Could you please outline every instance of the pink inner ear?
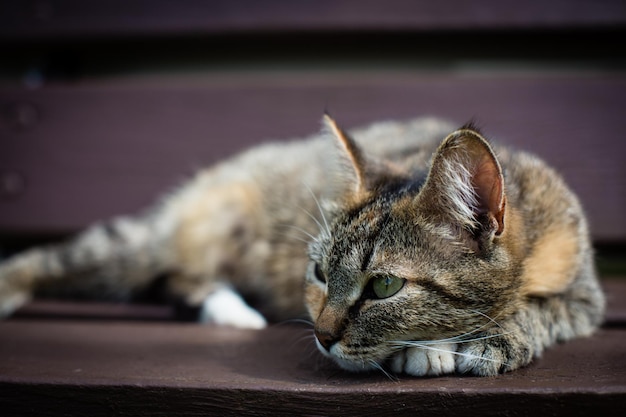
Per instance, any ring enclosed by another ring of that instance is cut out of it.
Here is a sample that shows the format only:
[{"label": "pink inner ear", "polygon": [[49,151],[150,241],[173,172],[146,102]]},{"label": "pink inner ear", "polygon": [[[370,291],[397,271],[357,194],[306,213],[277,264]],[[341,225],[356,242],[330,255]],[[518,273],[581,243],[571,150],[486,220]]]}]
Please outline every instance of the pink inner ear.
[{"label": "pink inner ear", "polygon": [[472,184],[484,208],[491,212],[499,210],[502,202],[502,179],[499,173],[499,171],[493,160],[489,156],[485,156],[477,166],[472,179]]},{"label": "pink inner ear", "polygon": [[497,234],[501,233],[503,229],[504,199],[503,188],[503,179],[496,163],[490,155],[483,157],[477,166],[472,179],[472,185],[477,195],[480,205],[479,209],[484,213],[488,214],[494,218],[498,224]]}]

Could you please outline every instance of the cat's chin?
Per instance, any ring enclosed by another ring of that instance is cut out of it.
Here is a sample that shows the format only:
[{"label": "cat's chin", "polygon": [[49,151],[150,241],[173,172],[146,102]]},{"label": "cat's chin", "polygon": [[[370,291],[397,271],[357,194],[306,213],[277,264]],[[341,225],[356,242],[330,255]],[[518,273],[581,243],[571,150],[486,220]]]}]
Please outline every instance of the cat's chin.
[{"label": "cat's chin", "polygon": [[351,372],[367,372],[379,369],[378,363],[374,361],[364,361],[360,359],[353,361],[342,358],[332,353],[332,350],[337,348],[335,347],[331,348],[331,352],[327,351],[319,342],[316,338],[316,344],[320,352],[326,357],[330,359],[335,363],[342,369]]}]

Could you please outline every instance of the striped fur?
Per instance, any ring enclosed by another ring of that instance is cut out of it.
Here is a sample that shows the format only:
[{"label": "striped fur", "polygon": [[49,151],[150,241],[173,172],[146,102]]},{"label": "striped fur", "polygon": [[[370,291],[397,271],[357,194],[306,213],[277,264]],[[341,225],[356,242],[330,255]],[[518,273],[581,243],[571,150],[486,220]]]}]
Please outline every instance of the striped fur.
[{"label": "striped fur", "polygon": [[162,276],[170,296],[200,309],[200,321],[258,329],[269,322],[307,316],[313,319],[318,348],[341,367],[350,371],[379,370],[418,375],[436,375],[455,372],[489,376],[524,366],[554,343],[590,334],[602,321],[604,298],[597,282],[586,220],[579,202],[557,173],[533,156],[492,146],[472,125],[455,131],[448,123],[428,118],[402,122],[382,122],[346,133],[328,116],[322,134],[287,143],[262,145],[199,173],[145,212],[95,224],[66,242],[28,250],[0,263],[0,315],[9,315],[37,293],[127,300]]}]

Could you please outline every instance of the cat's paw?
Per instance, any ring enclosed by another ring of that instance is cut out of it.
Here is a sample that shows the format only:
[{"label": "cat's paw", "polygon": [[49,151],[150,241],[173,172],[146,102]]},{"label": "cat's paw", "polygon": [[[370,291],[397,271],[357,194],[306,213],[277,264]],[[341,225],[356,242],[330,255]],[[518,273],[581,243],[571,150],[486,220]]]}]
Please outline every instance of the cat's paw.
[{"label": "cat's paw", "polygon": [[476,375],[481,376],[490,376],[497,375],[505,362],[506,358],[503,351],[487,343],[472,342],[460,348],[459,353],[456,359],[456,369],[459,373]]},{"label": "cat's paw", "polygon": [[481,376],[491,376],[516,369],[526,365],[532,361],[532,350],[523,337],[515,337],[515,335],[502,335],[497,337],[492,337],[461,344],[458,350],[458,355],[456,358],[456,368],[457,372],[471,374]]},{"label": "cat's paw", "polygon": [[415,376],[435,376],[453,373],[455,370],[455,357],[456,345],[451,343],[441,343],[424,348],[416,347],[410,347],[396,353],[391,359],[391,367],[394,372],[399,373],[404,373]]},{"label": "cat's paw", "polygon": [[31,298],[30,294],[23,292],[15,292],[10,294],[0,294],[0,319],[8,317],[21,307],[28,302]]},{"label": "cat's paw", "polygon": [[208,323],[245,329],[261,329],[266,327],[267,323],[265,319],[260,313],[248,306],[242,298],[237,293],[230,289],[226,288],[220,288],[212,293],[205,299],[201,309],[199,320],[204,323]]},{"label": "cat's paw", "polygon": [[0,278],[0,318],[8,317],[25,304],[31,299],[31,295],[29,291],[13,287],[8,283]]}]

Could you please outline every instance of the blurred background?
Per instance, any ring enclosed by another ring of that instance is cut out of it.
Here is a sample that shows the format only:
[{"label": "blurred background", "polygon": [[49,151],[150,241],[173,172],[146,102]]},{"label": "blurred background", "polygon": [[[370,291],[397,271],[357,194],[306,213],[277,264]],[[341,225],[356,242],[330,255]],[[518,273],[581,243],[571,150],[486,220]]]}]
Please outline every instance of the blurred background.
[{"label": "blurred background", "polygon": [[328,109],[344,126],[351,127],[383,119],[404,119],[424,115],[442,116],[460,125],[472,119],[495,141],[535,152],[559,170],[581,198],[588,213],[604,271],[622,268],[626,239],[626,65],[626,3],[622,0],[484,0],[466,1],[388,0],[251,0],[211,1],[189,0],[30,0],[18,1],[0,0],[0,247],[6,254],[23,246],[65,236],[93,221],[142,209],[198,169],[246,147],[265,141],[303,137],[319,130],[322,113]]}]

